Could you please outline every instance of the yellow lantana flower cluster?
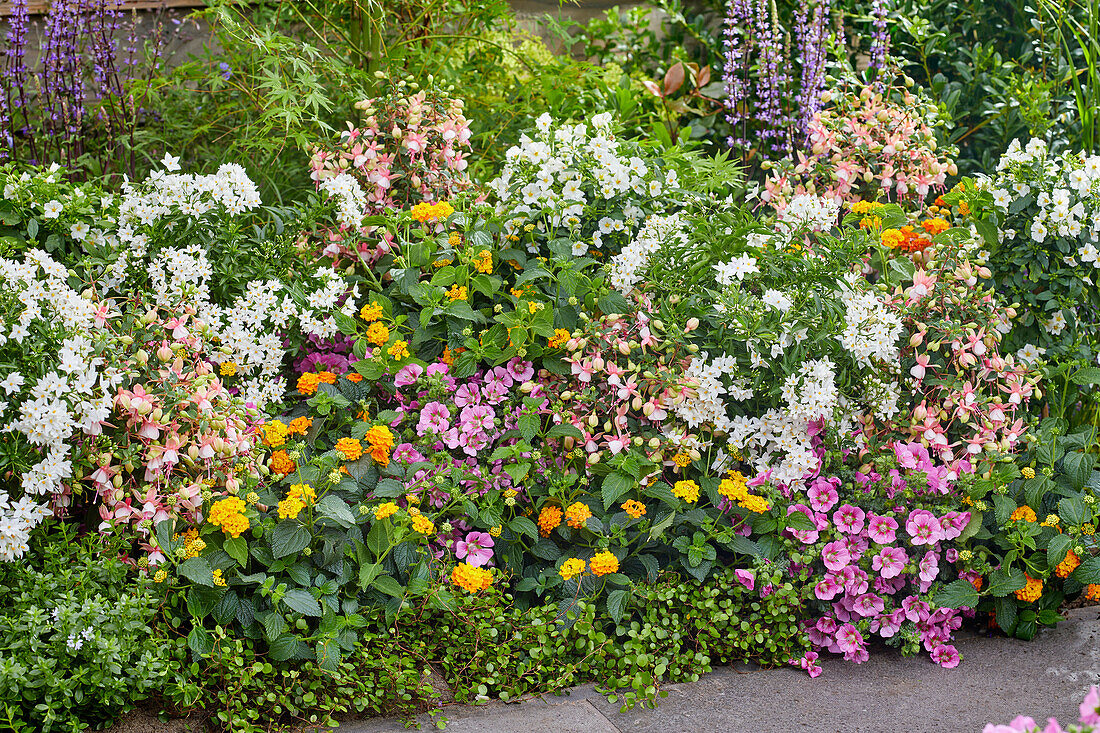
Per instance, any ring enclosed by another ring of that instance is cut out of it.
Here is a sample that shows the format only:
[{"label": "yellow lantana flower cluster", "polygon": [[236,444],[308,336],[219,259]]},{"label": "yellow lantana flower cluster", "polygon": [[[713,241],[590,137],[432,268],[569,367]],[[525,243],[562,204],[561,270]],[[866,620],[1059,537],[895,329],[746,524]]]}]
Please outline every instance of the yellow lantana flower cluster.
[{"label": "yellow lantana flower cluster", "polygon": [[769,510],[770,506],[765,498],[749,493],[745,477],[739,471],[729,471],[726,478],[721,481],[718,490],[719,494],[742,507],[756,513],[762,513]]},{"label": "yellow lantana flower cluster", "polygon": [[376,520],[382,520],[393,515],[399,511],[399,507],[393,502],[386,502],[375,509],[374,515]]},{"label": "yellow lantana flower cluster", "polygon": [[559,569],[559,573],[564,580],[569,580],[585,572],[586,566],[585,561],[578,558],[570,558],[563,562]]},{"label": "yellow lantana flower cluster", "polygon": [[438,202],[436,203],[421,203],[414,205],[411,211],[412,218],[416,221],[423,223],[439,219],[444,219],[451,215],[454,211],[453,206],[446,202]]},{"label": "yellow lantana flower cluster", "polygon": [[689,503],[694,503],[698,500],[700,493],[700,487],[696,482],[689,480],[676,481],[672,489],[673,495]]},{"label": "yellow lantana flower cluster", "polygon": [[368,303],[361,308],[360,312],[360,316],[364,321],[371,322],[376,321],[382,317],[384,310],[380,304],[376,303]]},{"label": "yellow lantana flower cluster", "polygon": [[220,527],[224,534],[237,538],[240,534],[249,529],[251,523],[243,513],[246,507],[245,501],[235,496],[231,496],[220,500],[211,507],[207,521],[214,526]]},{"label": "yellow lantana flower cluster", "polygon": [[570,332],[567,329],[559,328],[554,330],[554,336],[548,340],[548,346],[551,348],[558,348],[566,344],[569,340],[571,336]]},{"label": "yellow lantana flower cluster", "polygon": [[278,420],[273,420],[263,424],[264,438],[264,443],[270,447],[277,448],[285,444],[288,433],[287,425]]},{"label": "yellow lantana flower cluster", "polygon": [[363,448],[361,443],[358,439],[352,438],[340,438],[334,446],[335,450],[343,454],[344,458],[349,461],[353,461],[359,459],[363,454]]},{"label": "yellow lantana flower cluster", "polygon": [[619,569],[619,562],[616,556],[609,551],[605,551],[598,552],[589,562],[589,566],[593,574],[599,577],[608,574],[617,572]]},{"label": "yellow lantana flower cluster", "polygon": [[379,321],[374,321],[368,328],[366,336],[367,341],[377,346],[382,346],[388,342],[390,334],[389,328]]},{"label": "yellow lantana flower cluster", "polygon": [[482,250],[473,257],[472,263],[477,271],[484,274],[492,273],[493,268],[492,253],[488,250]]},{"label": "yellow lantana flower cluster", "polygon": [[467,563],[459,563],[453,570],[451,576],[452,583],[471,593],[475,593],[490,588],[492,581],[491,571],[483,568],[475,567]]},{"label": "yellow lantana flower cluster", "polygon": [[585,527],[588,518],[592,517],[593,515],[588,505],[582,502],[575,502],[568,507],[565,511],[565,518],[569,526],[575,529],[581,529]]},{"label": "yellow lantana flower cluster", "polygon": [[548,537],[553,529],[557,527],[561,524],[563,515],[561,508],[556,506],[544,506],[540,512],[537,523],[542,537]]}]

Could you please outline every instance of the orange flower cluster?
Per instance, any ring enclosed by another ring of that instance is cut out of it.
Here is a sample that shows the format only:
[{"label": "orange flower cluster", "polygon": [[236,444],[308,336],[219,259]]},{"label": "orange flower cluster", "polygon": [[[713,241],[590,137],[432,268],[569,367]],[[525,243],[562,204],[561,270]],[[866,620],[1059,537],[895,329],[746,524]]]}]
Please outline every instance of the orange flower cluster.
[{"label": "orange flower cluster", "polygon": [[350,438],[340,438],[333,448],[343,454],[346,460],[351,461],[359,459],[363,454],[363,449],[361,443],[358,439]]},{"label": "orange flower cluster", "polygon": [[912,226],[906,226],[899,229],[886,229],[881,234],[880,240],[883,245],[891,249],[895,249],[907,252],[921,252],[932,243],[920,233],[916,232]]},{"label": "orange flower cluster", "polygon": [[296,464],[285,450],[279,450],[272,453],[269,462],[269,467],[273,473],[281,476],[285,476],[293,472],[296,468]]},{"label": "orange flower cluster", "polygon": [[369,327],[367,331],[366,337],[369,342],[377,346],[382,346],[388,342],[390,334],[389,328],[380,322],[373,322]]},{"label": "orange flower cluster", "polygon": [[486,274],[491,273],[493,269],[492,253],[488,250],[483,250],[473,257],[472,262],[476,270],[481,273]]},{"label": "orange flower cluster", "polygon": [[1043,581],[1032,577],[1025,575],[1027,582],[1026,586],[1022,589],[1015,591],[1015,594],[1018,599],[1025,602],[1032,602],[1036,601],[1041,597],[1043,590]]},{"label": "orange flower cluster", "polygon": [[1067,578],[1081,563],[1080,559],[1072,549],[1067,552],[1066,557],[1056,566],[1055,573],[1060,578]]},{"label": "orange flower cluster", "polygon": [[321,381],[318,374],[308,372],[301,375],[297,382],[297,389],[301,395],[314,395]]},{"label": "orange flower cluster", "polygon": [[559,328],[554,330],[554,336],[548,340],[548,344],[549,348],[559,348],[569,341],[571,335],[569,331],[563,328]]},{"label": "orange flower cluster", "polygon": [[569,526],[575,529],[581,529],[585,527],[588,519],[593,516],[591,511],[587,504],[578,501],[570,505],[565,511],[565,517]]},{"label": "orange flower cluster", "polygon": [[630,516],[636,519],[646,514],[646,506],[642,503],[636,500],[631,499],[623,503],[620,508]]},{"label": "orange flower cluster", "polygon": [[554,506],[544,506],[539,514],[538,523],[541,536],[548,537],[553,529],[557,527],[561,524],[563,515],[560,507]]},{"label": "orange flower cluster", "polygon": [[292,419],[287,427],[287,432],[290,434],[304,435],[311,426],[312,424],[312,418],[303,416]]},{"label": "orange flower cluster", "polygon": [[381,465],[388,465],[390,458],[390,453],[394,444],[394,437],[389,428],[383,425],[371,427],[364,436],[370,447],[370,455],[375,462]]},{"label": "orange flower cluster", "polygon": [[411,213],[413,220],[424,223],[437,219],[444,219],[449,216],[454,212],[453,206],[446,202],[439,202],[437,203],[420,203],[413,206]]},{"label": "orange flower cluster", "polygon": [[1025,505],[1016,509],[1010,516],[1010,521],[1022,521],[1037,522],[1037,515],[1029,506]]}]

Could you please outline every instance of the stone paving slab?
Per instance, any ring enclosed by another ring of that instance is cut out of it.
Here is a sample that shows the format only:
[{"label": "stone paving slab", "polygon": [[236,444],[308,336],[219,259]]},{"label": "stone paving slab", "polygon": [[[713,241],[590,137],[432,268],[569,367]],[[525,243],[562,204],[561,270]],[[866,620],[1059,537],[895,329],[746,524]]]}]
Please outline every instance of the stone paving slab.
[{"label": "stone paving slab", "polygon": [[[814,680],[797,670],[744,671],[723,667],[695,683],[667,685],[668,694],[655,710],[639,707],[624,713],[589,686],[577,687],[566,697],[547,696],[518,703],[447,707],[443,712],[452,733],[536,733],[543,730],[565,733],[692,733],[706,731],[749,733],[800,731],[866,733],[904,731],[908,733],[947,733],[980,732],[987,722],[1005,723],[1022,713],[1041,721],[1054,715],[1064,724],[1077,721],[1077,706],[1090,685],[1100,683],[1100,616],[1095,608],[1075,609],[1057,629],[1043,632],[1034,642],[971,635],[956,642],[965,659],[956,670],[943,670],[924,658],[904,658],[891,649],[872,654],[869,661],[859,666],[836,659],[823,660],[824,675]],[[387,733],[404,730],[399,721],[371,720],[341,726],[337,733]],[[418,718],[426,729],[433,726],[427,715]]]}]

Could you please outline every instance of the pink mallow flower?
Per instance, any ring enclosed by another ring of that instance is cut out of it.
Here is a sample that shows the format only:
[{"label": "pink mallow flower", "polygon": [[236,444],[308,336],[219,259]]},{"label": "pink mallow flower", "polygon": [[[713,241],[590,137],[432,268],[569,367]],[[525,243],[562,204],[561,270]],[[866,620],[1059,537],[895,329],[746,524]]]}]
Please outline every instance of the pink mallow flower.
[{"label": "pink mallow flower", "polygon": [[835,505],[839,498],[836,487],[839,486],[840,480],[835,477],[828,479],[819,477],[813,481],[807,493],[810,500],[810,504],[814,511],[821,512],[827,512]]},{"label": "pink mallow flower", "polygon": [[961,660],[961,656],[953,645],[941,644],[933,649],[931,653],[931,659],[942,667],[948,669],[957,667]]},{"label": "pink mallow flower", "polygon": [[822,559],[825,565],[829,570],[838,571],[845,567],[849,564],[851,558],[848,550],[844,542],[840,541],[835,541],[825,545],[822,551]]},{"label": "pink mallow flower", "polygon": [[893,543],[896,538],[896,531],[899,525],[893,518],[869,513],[867,521],[868,537],[874,542],[885,545]]},{"label": "pink mallow flower", "polygon": [[858,534],[863,530],[866,516],[865,512],[858,507],[846,503],[838,508],[833,514],[832,519],[835,526],[840,530],[845,533],[854,535]]},{"label": "pink mallow flower", "polygon": [[934,514],[926,510],[916,510],[910,513],[906,525],[906,529],[913,545],[931,545],[945,538],[939,521]]},{"label": "pink mallow flower", "polygon": [[876,555],[872,559],[872,569],[879,572],[882,577],[887,579],[895,577],[901,574],[904,570],[908,557],[904,549],[897,547],[885,547]]},{"label": "pink mallow flower", "polygon": [[475,531],[467,534],[465,541],[456,541],[455,546],[456,558],[463,559],[474,567],[480,567],[488,563],[493,557],[494,540],[488,533]]}]

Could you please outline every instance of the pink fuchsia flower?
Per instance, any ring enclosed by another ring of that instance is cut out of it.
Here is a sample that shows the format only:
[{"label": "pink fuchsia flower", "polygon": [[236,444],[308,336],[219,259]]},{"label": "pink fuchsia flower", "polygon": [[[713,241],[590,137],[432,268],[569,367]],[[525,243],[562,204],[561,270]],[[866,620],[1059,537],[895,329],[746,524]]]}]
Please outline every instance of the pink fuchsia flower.
[{"label": "pink fuchsia flower", "polygon": [[822,559],[825,565],[829,570],[838,571],[845,567],[849,564],[851,559],[850,554],[844,542],[840,541],[835,541],[826,545],[822,551]]},{"label": "pink fuchsia flower", "polygon": [[910,536],[912,545],[931,545],[945,538],[939,521],[934,514],[926,510],[914,510],[909,516],[906,525],[906,530]]},{"label": "pink fuchsia flower", "polygon": [[961,660],[961,656],[953,645],[941,644],[933,649],[930,656],[934,662],[938,663],[942,668],[956,668]]},{"label": "pink fuchsia flower", "polygon": [[858,507],[846,503],[842,505],[834,512],[832,517],[834,525],[841,531],[848,534],[859,534],[863,529],[866,516],[865,512]]},{"label": "pink fuchsia flower", "polygon": [[753,590],[755,586],[755,576],[752,571],[743,569],[737,569],[733,572],[739,583],[749,590]]},{"label": "pink fuchsia flower", "polygon": [[896,577],[902,573],[908,560],[908,557],[904,549],[899,547],[885,547],[876,555],[872,559],[872,569],[880,573],[883,578],[891,578]]},{"label": "pink fuchsia flower", "polygon": [[883,599],[874,593],[865,593],[855,599],[852,605],[852,610],[859,615],[863,617],[870,617],[881,613],[884,609],[885,605]]},{"label": "pink fuchsia flower", "polygon": [[893,543],[896,538],[896,531],[899,525],[893,518],[870,513],[867,520],[867,527],[869,539],[879,544],[887,545]]},{"label": "pink fuchsia flower", "polygon": [[839,498],[837,490],[840,480],[835,477],[829,479],[819,478],[813,481],[807,493],[810,500],[810,504],[814,511],[823,512],[827,512],[835,505]]},{"label": "pink fuchsia flower", "polygon": [[467,534],[465,541],[459,541],[454,544],[457,559],[465,559],[471,566],[480,567],[488,563],[493,557],[494,540],[488,533],[475,531]]}]

